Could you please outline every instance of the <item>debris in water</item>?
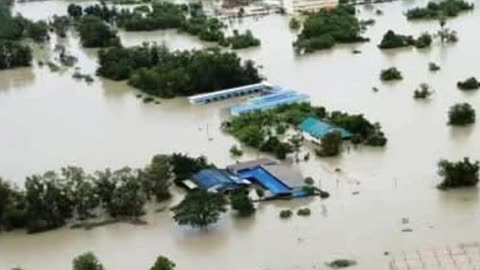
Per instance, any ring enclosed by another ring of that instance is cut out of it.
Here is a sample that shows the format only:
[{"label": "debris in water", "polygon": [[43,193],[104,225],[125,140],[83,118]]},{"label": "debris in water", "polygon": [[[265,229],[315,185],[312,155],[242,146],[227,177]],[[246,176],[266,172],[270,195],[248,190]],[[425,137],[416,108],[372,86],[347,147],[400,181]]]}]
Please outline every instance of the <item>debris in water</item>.
[{"label": "debris in water", "polygon": [[355,191],[351,193],[353,194],[351,195],[357,195],[361,192],[357,191]]},{"label": "debris in water", "polygon": [[405,217],[403,218],[402,219],[402,224],[409,224],[409,219]]},{"label": "debris in water", "polygon": [[372,87],[372,91],[374,92],[378,92],[380,90],[376,87]]},{"label": "debris in water", "polygon": [[402,229],[402,232],[413,232],[413,229],[409,228],[404,228],[406,229]]},{"label": "debris in water", "polygon": [[384,256],[388,256],[390,253],[387,251],[385,251],[384,254]]}]

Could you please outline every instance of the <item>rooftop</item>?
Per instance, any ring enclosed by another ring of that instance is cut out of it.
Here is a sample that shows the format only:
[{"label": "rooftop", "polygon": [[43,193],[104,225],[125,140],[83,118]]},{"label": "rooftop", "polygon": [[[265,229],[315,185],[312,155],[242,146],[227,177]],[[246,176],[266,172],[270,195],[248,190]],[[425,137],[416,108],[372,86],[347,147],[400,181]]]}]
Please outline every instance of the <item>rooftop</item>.
[{"label": "rooftop", "polygon": [[352,133],[342,128],[337,127],[329,123],[312,117],[308,117],[299,125],[299,129],[309,134],[313,137],[317,139],[321,139],[330,132],[339,131],[341,134],[342,139],[350,139],[353,135]]}]

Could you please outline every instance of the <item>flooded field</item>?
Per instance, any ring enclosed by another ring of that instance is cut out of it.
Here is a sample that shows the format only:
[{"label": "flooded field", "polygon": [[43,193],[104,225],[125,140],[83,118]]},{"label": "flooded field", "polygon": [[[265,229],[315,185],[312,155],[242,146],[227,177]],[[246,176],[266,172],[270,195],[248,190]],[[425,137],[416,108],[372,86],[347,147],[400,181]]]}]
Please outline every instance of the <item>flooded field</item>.
[{"label": "flooded field", "polygon": [[[456,159],[468,156],[480,160],[480,129],[477,124],[469,128],[453,128],[446,125],[448,108],[458,102],[470,102],[475,109],[480,109],[480,93],[463,93],[455,88],[456,82],[471,76],[480,76],[480,38],[478,34],[480,11],[470,12],[448,21],[448,27],[458,31],[460,41],[453,45],[433,44],[432,48],[424,50],[406,49],[382,52],[376,46],[389,28],[403,34],[417,35],[425,31],[437,31],[439,22],[408,22],[402,13],[411,6],[424,5],[424,1],[403,0],[376,6],[384,11],[384,16],[377,16],[371,8],[359,7],[361,18],[374,18],[377,22],[364,33],[372,42],[337,47],[333,50],[302,56],[295,55],[291,45],[296,35],[288,29],[288,17],[274,15],[259,19],[246,19],[236,27],[250,30],[262,40],[262,47],[238,52],[243,58],[254,60],[263,67],[262,72],[270,82],[311,94],[312,103],[343,111],[363,113],[370,119],[381,123],[389,141],[385,149],[362,147],[346,151],[336,159],[315,159],[299,164],[304,174],[321,180],[322,186],[333,195],[327,200],[312,199],[261,204],[254,219],[238,220],[226,214],[218,225],[205,233],[177,227],[167,212],[147,216],[148,226],[113,225],[85,231],[65,229],[34,235],[17,232],[0,235],[0,270],[8,270],[17,265],[27,270],[39,269],[60,270],[69,269],[73,257],[88,250],[95,252],[109,270],[147,269],[158,255],[163,254],[175,261],[179,270],[197,269],[262,270],[324,269],[326,261],[345,257],[357,260],[358,264],[351,269],[387,269],[391,258],[383,254],[479,240],[478,231],[480,221],[477,189],[442,192],[437,190],[436,164],[440,158]],[[71,164],[93,170],[107,167],[142,166],[156,153],[184,152],[194,155],[204,154],[219,167],[233,163],[228,150],[236,141],[219,130],[220,123],[228,116],[225,109],[232,101],[202,106],[192,106],[183,98],[162,101],[159,105],[143,103],[135,97],[139,92],[124,84],[97,78],[91,85],[73,80],[70,71],[55,74],[36,65],[32,68],[0,71],[0,175],[19,184],[23,183],[25,176]],[[176,49],[199,48],[209,46],[190,36],[177,34],[174,30],[142,33],[119,33],[125,46],[138,45],[145,41],[155,41]],[[69,2],[57,0],[16,5],[15,10],[30,18],[38,19],[64,13]],[[77,56],[82,71],[93,74],[96,68],[96,51],[82,49],[76,36],[71,36],[65,41],[73,55]],[[312,216],[284,221],[278,218],[278,212],[285,207],[294,209],[305,205],[312,209]],[[380,70],[394,65],[403,72],[404,81],[385,85],[378,79]],[[413,90],[425,81],[436,91],[429,101],[413,100]],[[443,68],[437,73],[428,72],[428,62],[436,62]],[[256,158],[256,151],[247,151],[243,159]],[[361,50],[362,54],[352,54],[353,49]],[[338,166],[344,173],[333,173]],[[401,224],[406,217],[410,224]],[[38,47],[36,54],[45,53]],[[408,227],[413,232],[401,232]],[[376,94],[371,87],[380,89]]]}]

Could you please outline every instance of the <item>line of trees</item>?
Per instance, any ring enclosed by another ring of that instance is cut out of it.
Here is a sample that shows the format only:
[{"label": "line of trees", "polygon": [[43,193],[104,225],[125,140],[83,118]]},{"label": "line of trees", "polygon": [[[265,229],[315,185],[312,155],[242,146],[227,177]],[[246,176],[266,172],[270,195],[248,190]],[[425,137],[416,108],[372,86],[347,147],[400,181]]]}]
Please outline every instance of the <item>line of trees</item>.
[{"label": "line of trees", "polygon": [[123,80],[128,79],[129,84],[151,95],[166,98],[204,93],[258,82],[262,79],[254,62],[250,61],[241,62],[240,58],[234,53],[221,51],[217,49],[182,51],[171,52],[164,46],[145,44],[142,46],[127,48],[118,47],[100,51],[98,55],[99,61],[98,75],[115,80]]},{"label": "line of trees", "polygon": [[303,52],[307,53],[323,49],[329,49],[338,43],[343,43],[364,42],[369,40],[361,36],[362,27],[357,17],[353,6],[342,5],[334,9],[326,9],[314,14],[309,14],[303,24],[302,32],[298,35],[297,40],[294,44],[296,51],[301,53]]},{"label": "line of trees", "polygon": [[182,4],[175,4],[167,2],[158,2],[154,3],[150,6],[140,6],[133,9],[123,9],[119,11],[114,7],[109,9],[103,1],[100,4],[92,5],[85,8],[75,4],[70,4],[68,8],[68,12],[71,17],[78,19],[84,16],[94,16],[98,18],[111,26],[115,25],[128,31],[148,31],[170,29],[175,29],[196,36],[201,40],[209,42],[215,42],[222,46],[234,49],[240,49],[249,47],[260,46],[259,40],[249,31],[244,34],[239,34],[238,31],[232,37],[226,37],[224,33],[226,25],[216,18],[210,17],[204,15],[202,5],[198,3]]},{"label": "line of trees", "polygon": [[32,53],[31,49],[27,45],[23,45],[18,42],[7,40],[0,40],[0,70],[13,68],[18,67],[25,67],[31,65],[32,57]]},{"label": "line of trees", "polygon": [[409,20],[428,19],[438,19],[443,16],[452,17],[456,16],[462,12],[474,9],[474,5],[467,2],[463,0],[446,0],[439,2],[428,2],[427,6],[423,7],[418,7],[407,11],[406,15]]},{"label": "line of trees", "polygon": [[0,178],[0,230],[26,229],[31,233],[53,229],[63,226],[69,221],[79,220],[84,221],[105,213],[110,217],[118,219],[137,220],[144,212],[144,206],[147,201],[165,201],[171,197],[170,188],[171,184],[190,177],[202,168],[211,167],[203,157],[192,158],[182,154],[174,154],[170,155],[156,155],[144,169],[132,169],[127,167],[113,171],[108,169],[89,174],[79,167],[65,167],[58,173],[52,171],[27,177],[22,189]]}]

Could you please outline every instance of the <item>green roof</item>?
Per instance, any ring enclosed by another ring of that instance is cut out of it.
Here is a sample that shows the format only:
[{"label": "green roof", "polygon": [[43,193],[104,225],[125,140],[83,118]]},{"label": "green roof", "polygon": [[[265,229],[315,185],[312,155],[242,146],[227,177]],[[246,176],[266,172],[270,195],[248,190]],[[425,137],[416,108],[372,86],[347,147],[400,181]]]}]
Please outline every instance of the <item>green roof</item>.
[{"label": "green roof", "polygon": [[339,131],[341,134],[342,139],[350,139],[353,135],[352,133],[342,128],[337,127],[329,123],[317,119],[312,117],[308,117],[299,125],[299,129],[305,132],[318,139],[321,139],[330,132]]}]

